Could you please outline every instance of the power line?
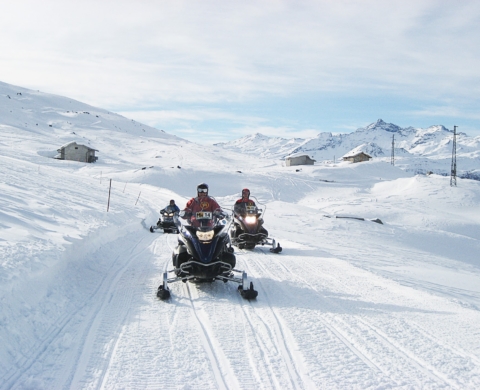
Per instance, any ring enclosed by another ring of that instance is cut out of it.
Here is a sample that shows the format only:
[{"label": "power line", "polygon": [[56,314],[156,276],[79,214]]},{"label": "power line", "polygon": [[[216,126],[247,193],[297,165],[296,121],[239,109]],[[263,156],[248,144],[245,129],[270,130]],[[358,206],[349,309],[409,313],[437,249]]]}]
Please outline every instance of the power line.
[{"label": "power line", "polygon": [[456,128],[459,126],[454,126],[453,142],[452,153],[451,171],[450,186],[457,186],[457,181],[456,174],[457,176],[456,156]]},{"label": "power line", "polygon": [[393,165],[394,167],[395,163],[394,146],[395,146],[394,133],[392,136],[392,141],[391,158],[391,165]]}]

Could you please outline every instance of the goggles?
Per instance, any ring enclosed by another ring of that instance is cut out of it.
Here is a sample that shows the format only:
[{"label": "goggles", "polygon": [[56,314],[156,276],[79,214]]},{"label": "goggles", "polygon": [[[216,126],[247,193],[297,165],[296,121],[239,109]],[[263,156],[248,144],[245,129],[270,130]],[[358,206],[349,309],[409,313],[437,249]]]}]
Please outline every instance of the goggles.
[{"label": "goggles", "polygon": [[207,193],[208,191],[208,189],[204,188],[198,188],[197,191],[199,193]]}]

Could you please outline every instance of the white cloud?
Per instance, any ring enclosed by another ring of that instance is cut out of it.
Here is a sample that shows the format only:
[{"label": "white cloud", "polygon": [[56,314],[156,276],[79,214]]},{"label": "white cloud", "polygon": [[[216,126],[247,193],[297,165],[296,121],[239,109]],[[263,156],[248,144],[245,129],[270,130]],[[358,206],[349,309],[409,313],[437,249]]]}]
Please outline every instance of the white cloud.
[{"label": "white cloud", "polygon": [[[134,111],[145,118],[158,116],[159,120],[202,121],[207,115],[222,116],[213,109],[221,103],[261,101],[276,97],[289,97],[307,93],[319,95],[333,94],[337,97],[371,95],[387,99],[393,96],[431,101],[432,106],[449,97],[478,102],[480,87],[480,22],[480,3],[475,1],[441,2],[430,0],[408,1],[287,1],[283,0],[233,1],[87,1],[78,4],[48,0],[43,2],[18,0],[4,5],[0,14],[0,63],[2,81],[30,88],[63,95],[115,111]],[[187,103],[210,105],[206,114],[187,112],[181,106]],[[224,120],[249,125],[248,112],[233,118],[227,114]],[[166,102],[178,106],[162,110]]]},{"label": "white cloud", "polygon": [[[479,51],[473,38],[480,31],[471,16],[478,15],[480,7],[469,1],[463,5],[423,1],[406,3],[402,1],[332,2],[328,1],[295,3],[287,1],[235,2],[210,1],[201,3],[192,1],[168,2],[89,2],[76,6],[55,2],[29,3],[29,11],[24,12],[24,2],[20,1],[18,6],[9,5],[10,15],[2,17],[2,36],[8,36],[7,53],[3,49],[2,61],[14,60],[6,73],[18,80],[28,70],[35,74],[59,73],[73,78],[78,75],[83,82],[74,89],[84,91],[85,96],[93,96],[95,87],[110,88],[116,83],[126,86],[117,97],[123,105],[128,90],[141,89],[146,97],[184,101],[215,101],[223,99],[240,99],[261,93],[284,94],[306,90],[342,90],[346,88],[390,88],[402,90],[404,86],[435,90],[439,93],[478,74]],[[17,50],[31,52],[29,58],[17,58]],[[14,67],[31,60],[31,66]],[[424,84],[436,79],[436,86]],[[33,69],[39,61],[40,69]],[[448,75],[448,81],[439,77]],[[94,76],[87,80],[86,74]]]},{"label": "white cloud", "polygon": [[477,110],[471,111],[451,106],[432,106],[420,110],[412,111],[411,114],[417,116],[439,117],[442,118],[448,117],[469,119],[480,120],[480,114]]}]

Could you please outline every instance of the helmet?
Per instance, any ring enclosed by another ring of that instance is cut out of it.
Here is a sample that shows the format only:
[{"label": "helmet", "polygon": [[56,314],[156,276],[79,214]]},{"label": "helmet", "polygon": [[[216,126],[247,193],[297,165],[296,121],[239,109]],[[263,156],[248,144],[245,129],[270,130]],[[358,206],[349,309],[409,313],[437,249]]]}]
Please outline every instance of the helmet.
[{"label": "helmet", "polygon": [[170,205],[174,205],[175,204],[175,200],[173,199],[170,200]]},{"label": "helmet", "polygon": [[250,190],[248,188],[244,188],[242,191],[242,197],[245,196],[248,198],[250,194]]},{"label": "helmet", "polygon": [[197,187],[197,193],[205,193],[205,195],[208,195],[208,185],[205,183],[200,183]]}]

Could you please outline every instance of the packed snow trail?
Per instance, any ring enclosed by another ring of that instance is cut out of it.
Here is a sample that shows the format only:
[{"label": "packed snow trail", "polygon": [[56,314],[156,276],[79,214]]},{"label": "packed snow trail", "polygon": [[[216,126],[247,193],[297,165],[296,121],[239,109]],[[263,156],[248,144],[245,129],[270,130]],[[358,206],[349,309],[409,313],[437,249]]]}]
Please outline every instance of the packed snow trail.
[{"label": "packed snow trail", "polygon": [[[116,259],[107,277],[78,313],[70,313],[68,322],[35,354],[35,361],[13,379],[13,389],[43,384],[47,387],[84,388],[175,388],[182,384],[197,388],[283,388],[287,389],[329,387],[392,387],[414,386],[420,382],[423,388],[470,388],[479,383],[479,359],[450,345],[430,330],[433,321],[437,327],[454,312],[465,311],[462,316],[470,312],[452,304],[447,308],[443,299],[422,294],[354,267],[338,259],[312,256],[275,255],[260,247],[252,251],[237,251],[238,268],[245,267],[259,292],[258,300],[249,302],[242,300],[233,284],[219,282],[202,284],[180,283],[172,284],[172,299],[165,302],[157,300],[154,293],[165,265],[171,261],[171,248],[175,245],[176,235],[147,235],[143,229],[126,241],[124,237],[109,248]],[[468,381],[463,383],[461,373],[467,367],[477,373]],[[58,345],[65,342],[65,335],[70,335],[69,348],[62,348]],[[438,362],[449,362],[445,373]],[[456,317],[460,328],[463,319]]]},{"label": "packed snow trail", "polygon": [[[90,261],[98,262],[110,259],[96,285],[86,284],[86,291],[76,291],[83,304],[65,314],[32,348],[28,357],[10,370],[1,388],[76,388],[99,389],[126,388],[174,388],[185,386],[202,389],[273,388],[297,389],[365,387],[474,388],[480,385],[480,360],[474,351],[478,343],[474,334],[453,335],[451,329],[468,329],[469,324],[480,322],[480,313],[439,297],[412,288],[359,268],[332,254],[324,238],[310,241],[310,247],[283,239],[284,252],[278,255],[261,246],[252,251],[237,249],[237,268],[246,270],[259,292],[258,300],[246,301],[241,298],[236,284],[219,282],[198,284],[177,282],[171,285],[172,298],[161,302],[154,295],[164,269],[171,268],[171,254],[178,236],[169,234],[151,234],[136,221],[115,239],[101,246],[88,255]],[[305,216],[298,227],[310,219]]]}]

